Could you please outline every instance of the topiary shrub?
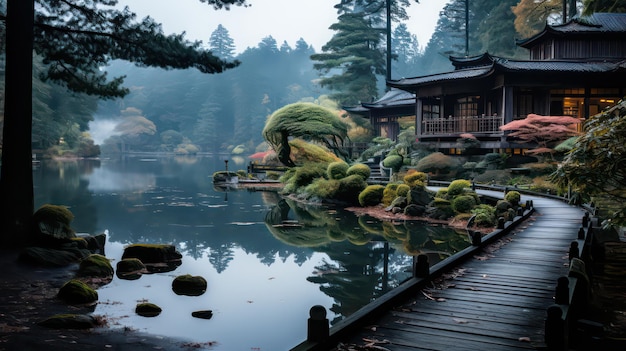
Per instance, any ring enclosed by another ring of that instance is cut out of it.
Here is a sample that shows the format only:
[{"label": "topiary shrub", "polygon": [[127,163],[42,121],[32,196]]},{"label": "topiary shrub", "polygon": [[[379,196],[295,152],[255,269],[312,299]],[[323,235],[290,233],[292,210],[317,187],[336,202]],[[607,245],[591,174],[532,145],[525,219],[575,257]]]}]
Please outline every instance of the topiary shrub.
[{"label": "topiary shrub", "polygon": [[369,185],[359,194],[358,199],[360,205],[364,207],[371,206],[375,206],[381,203],[385,186],[378,184],[373,185]]},{"label": "topiary shrub", "polygon": [[365,180],[369,178],[371,173],[371,169],[366,164],[360,163],[356,163],[349,167],[346,173],[347,176],[354,175],[358,175],[362,177]]},{"label": "topiary shrub", "polygon": [[504,200],[508,201],[512,206],[518,206],[520,202],[521,198],[521,194],[517,191],[508,191],[505,195]]},{"label": "topiary shrub", "polygon": [[409,187],[420,186],[424,186],[426,182],[428,177],[426,173],[413,170],[410,170],[404,177],[403,179],[404,183],[408,185]]},{"label": "topiary shrub", "polygon": [[347,171],[349,167],[349,165],[345,162],[341,161],[337,161],[335,162],[331,162],[328,166],[326,171],[328,179],[339,179],[343,178],[347,175]]},{"label": "topiary shrub", "polygon": [[474,222],[475,225],[481,227],[492,227],[496,225],[496,220],[497,220],[495,211],[495,207],[485,204],[481,204],[473,208],[471,213],[475,215]]},{"label": "topiary shrub", "polygon": [[459,179],[451,182],[447,188],[447,195],[449,198],[453,198],[462,194],[466,191],[464,190],[467,189],[471,187],[471,183],[469,180]]},{"label": "topiary shrub", "polygon": [[393,169],[393,170],[397,172],[402,166],[403,164],[403,157],[399,155],[395,154],[386,157],[382,162],[384,167]]},{"label": "topiary shrub", "polygon": [[431,173],[435,175],[442,174],[450,172],[458,167],[458,161],[452,157],[444,154],[440,152],[435,152],[419,160],[416,166],[417,170],[428,173]]},{"label": "topiary shrub", "polygon": [[399,184],[396,190],[397,197],[398,196],[400,196],[407,197],[410,190],[410,186],[406,184]]},{"label": "topiary shrub", "polygon": [[384,191],[383,192],[383,197],[381,202],[386,206],[389,206],[392,202],[397,196],[397,190],[398,184],[394,183],[388,183],[385,187]]},{"label": "topiary shrub", "polygon": [[308,164],[304,166],[297,168],[293,178],[295,185],[299,187],[308,185],[315,179],[322,177],[326,174],[326,169],[324,165],[315,163],[316,164]]},{"label": "topiary shrub", "polygon": [[336,193],[335,197],[337,200],[345,202],[349,204],[358,204],[359,202],[358,198],[360,193],[367,187],[367,183],[365,181],[361,176],[357,175],[351,175],[339,180],[339,188]]},{"label": "topiary shrub", "polygon": [[476,205],[474,197],[470,195],[460,195],[458,196],[452,200],[452,207],[456,212],[463,213],[470,213],[470,212]]},{"label": "topiary shrub", "polygon": [[310,196],[317,197],[321,199],[333,199],[335,198],[340,186],[339,180],[335,179],[330,179],[318,178],[310,184],[304,188],[304,192]]}]

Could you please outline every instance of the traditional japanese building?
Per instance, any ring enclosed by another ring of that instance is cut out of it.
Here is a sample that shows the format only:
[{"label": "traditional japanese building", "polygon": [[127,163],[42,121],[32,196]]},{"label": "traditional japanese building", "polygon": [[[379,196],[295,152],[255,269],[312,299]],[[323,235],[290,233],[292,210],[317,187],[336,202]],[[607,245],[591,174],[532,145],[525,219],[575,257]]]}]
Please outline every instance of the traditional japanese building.
[{"label": "traditional japanese building", "polygon": [[[518,41],[518,45],[529,50],[529,60],[516,60],[493,56],[487,53],[472,57],[450,58],[455,69],[450,72],[425,76],[388,81],[389,87],[403,90],[414,95],[413,112],[415,116],[416,136],[421,142],[428,143],[444,152],[452,154],[458,153],[456,140],[464,133],[473,134],[480,142],[480,148],[487,152],[519,153],[528,145],[519,144],[509,138],[499,127],[516,119],[523,119],[529,114],[560,116],[566,115],[584,119],[619,101],[626,93],[626,14],[606,13],[598,13],[575,19],[561,25],[549,25],[540,33],[530,38]],[[387,117],[380,106],[369,106],[369,115],[373,125]]]}]

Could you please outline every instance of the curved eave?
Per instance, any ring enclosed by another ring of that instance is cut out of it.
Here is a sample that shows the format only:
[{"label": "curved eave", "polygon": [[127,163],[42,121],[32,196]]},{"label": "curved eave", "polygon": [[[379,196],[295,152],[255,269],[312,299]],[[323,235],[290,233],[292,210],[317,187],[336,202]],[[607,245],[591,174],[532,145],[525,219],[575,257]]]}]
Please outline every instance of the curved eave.
[{"label": "curved eave", "polygon": [[426,76],[387,81],[388,86],[405,90],[410,90],[414,88],[451,82],[456,80],[477,79],[489,76],[493,73],[494,68],[493,64],[489,66],[457,70],[450,72],[435,74]]}]

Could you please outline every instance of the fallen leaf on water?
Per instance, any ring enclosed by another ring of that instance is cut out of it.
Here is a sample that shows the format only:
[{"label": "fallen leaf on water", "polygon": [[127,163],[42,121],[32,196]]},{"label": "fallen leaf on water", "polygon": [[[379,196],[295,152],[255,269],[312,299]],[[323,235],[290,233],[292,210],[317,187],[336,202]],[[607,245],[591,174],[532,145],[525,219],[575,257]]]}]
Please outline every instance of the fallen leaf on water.
[{"label": "fallen leaf on water", "polygon": [[531,339],[528,337],[520,337],[518,340],[518,341],[523,342],[531,342]]},{"label": "fallen leaf on water", "polygon": [[438,302],[444,302],[447,300],[444,298],[439,298],[435,300]]}]

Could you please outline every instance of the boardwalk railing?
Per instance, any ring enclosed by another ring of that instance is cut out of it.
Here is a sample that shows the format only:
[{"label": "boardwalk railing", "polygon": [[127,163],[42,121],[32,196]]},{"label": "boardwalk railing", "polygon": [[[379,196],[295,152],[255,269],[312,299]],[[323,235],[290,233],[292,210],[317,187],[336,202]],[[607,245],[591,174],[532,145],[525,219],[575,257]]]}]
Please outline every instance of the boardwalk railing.
[{"label": "boardwalk railing", "polygon": [[426,256],[421,255],[414,258],[413,271],[413,276],[399,286],[337,323],[331,328],[327,328],[328,324],[326,317],[326,312],[323,306],[312,306],[308,323],[307,340],[294,347],[290,351],[307,351],[328,350],[335,346],[340,339],[358,329],[366,321],[394,307],[398,300],[411,296],[424,287],[435,278],[440,276],[453,267],[479,252],[485,246],[495,241],[508,233],[519,224],[531,216],[534,210],[531,202],[522,212],[511,221],[504,223],[502,228],[497,229],[478,240],[472,240],[472,245],[448,258],[430,267]]},{"label": "boardwalk railing", "polygon": [[[593,221],[587,212],[582,219],[582,225],[579,230],[577,240],[571,242],[569,253],[570,267],[567,275],[558,279],[555,291],[554,304],[548,307],[545,325],[545,342],[548,350],[553,351],[569,350],[581,328],[588,329],[595,329],[596,334],[601,333],[602,326],[597,323],[581,319],[590,301],[591,289],[590,279],[592,275],[591,267],[593,258],[593,248],[594,242]],[[581,346],[577,343],[577,350]]]}]

